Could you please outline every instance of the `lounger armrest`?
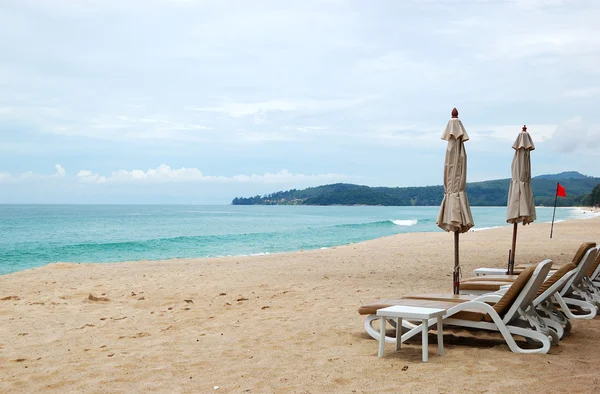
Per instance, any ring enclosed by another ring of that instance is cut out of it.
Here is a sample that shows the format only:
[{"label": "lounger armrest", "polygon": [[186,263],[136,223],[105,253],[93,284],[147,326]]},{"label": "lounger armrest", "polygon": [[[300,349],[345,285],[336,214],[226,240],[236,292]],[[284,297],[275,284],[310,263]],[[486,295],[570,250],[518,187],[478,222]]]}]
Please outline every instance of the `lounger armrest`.
[{"label": "lounger armrest", "polygon": [[477,297],[474,301],[485,302],[493,302],[495,303],[499,301],[502,297],[502,295],[501,294],[489,293],[490,294],[486,294],[479,296],[481,297]]}]

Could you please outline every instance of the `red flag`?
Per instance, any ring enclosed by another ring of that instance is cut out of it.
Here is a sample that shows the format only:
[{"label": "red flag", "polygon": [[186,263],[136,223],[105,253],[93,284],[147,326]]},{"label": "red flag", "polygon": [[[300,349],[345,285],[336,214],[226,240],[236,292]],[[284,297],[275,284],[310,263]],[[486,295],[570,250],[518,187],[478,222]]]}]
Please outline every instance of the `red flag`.
[{"label": "red flag", "polygon": [[566,197],[566,190],[559,182],[557,185],[557,190],[556,195],[560,197]]}]

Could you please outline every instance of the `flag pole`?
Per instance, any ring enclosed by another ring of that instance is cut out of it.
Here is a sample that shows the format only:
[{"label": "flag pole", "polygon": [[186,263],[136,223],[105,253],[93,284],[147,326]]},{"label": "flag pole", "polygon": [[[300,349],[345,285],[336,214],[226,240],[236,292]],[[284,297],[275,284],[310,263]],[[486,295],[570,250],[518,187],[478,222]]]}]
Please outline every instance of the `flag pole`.
[{"label": "flag pole", "polygon": [[559,182],[557,182],[557,184],[555,196],[555,200],[553,214],[552,222],[551,227],[550,238],[552,238],[553,230],[553,226],[555,215],[556,208],[557,202],[558,192]]}]

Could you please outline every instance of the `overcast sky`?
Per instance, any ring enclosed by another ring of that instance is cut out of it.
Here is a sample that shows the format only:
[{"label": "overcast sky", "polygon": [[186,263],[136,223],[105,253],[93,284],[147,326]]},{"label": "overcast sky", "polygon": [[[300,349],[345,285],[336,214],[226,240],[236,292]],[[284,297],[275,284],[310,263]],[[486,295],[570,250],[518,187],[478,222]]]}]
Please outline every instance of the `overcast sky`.
[{"label": "overcast sky", "polygon": [[442,184],[445,142],[439,139],[455,105],[471,138],[467,143],[469,181],[510,177],[513,141],[526,123],[537,148],[532,154],[533,175],[573,170],[600,177],[598,141],[600,137],[600,1],[532,0],[397,0],[381,1],[305,0],[299,1],[165,0],[1,0],[0,11],[0,203],[230,203],[231,198],[337,182],[392,186]]}]

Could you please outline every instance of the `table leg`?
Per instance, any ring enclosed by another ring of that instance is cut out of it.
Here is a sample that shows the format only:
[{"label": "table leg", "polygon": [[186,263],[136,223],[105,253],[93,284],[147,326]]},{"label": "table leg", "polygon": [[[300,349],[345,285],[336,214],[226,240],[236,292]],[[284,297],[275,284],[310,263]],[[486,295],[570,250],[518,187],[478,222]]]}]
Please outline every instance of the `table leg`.
[{"label": "table leg", "polygon": [[401,340],[402,334],[402,318],[397,318],[396,321],[396,341],[395,350],[397,351],[401,348],[401,344],[402,338]]},{"label": "table leg", "polygon": [[422,356],[423,362],[427,362],[428,360],[428,319],[423,319],[422,322]]},{"label": "table leg", "polygon": [[384,353],[385,337],[386,319],[385,317],[381,317],[380,322],[380,337],[379,348],[378,357],[383,357]]},{"label": "table leg", "polygon": [[438,344],[438,350],[439,354],[443,356],[444,355],[443,336],[443,327],[442,318],[441,316],[437,318]]}]

